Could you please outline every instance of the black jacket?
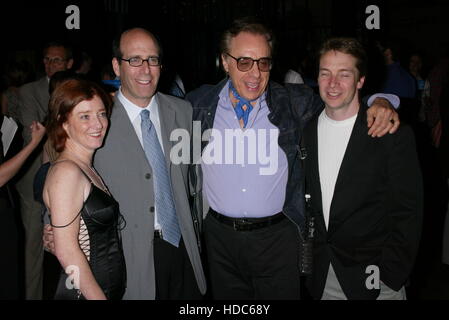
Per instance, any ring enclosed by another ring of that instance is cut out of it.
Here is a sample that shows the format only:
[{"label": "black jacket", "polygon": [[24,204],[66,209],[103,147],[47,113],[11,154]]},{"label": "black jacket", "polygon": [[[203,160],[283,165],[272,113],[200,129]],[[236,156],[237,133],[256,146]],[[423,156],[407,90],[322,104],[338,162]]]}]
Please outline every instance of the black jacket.
[{"label": "black jacket", "polygon": [[401,126],[395,134],[373,139],[367,133],[366,108],[362,107],[358,115],[339,172],[331,205],[328,231],[326,228],[323,215],[318,159],[318,140],[317,133],[318,115],[309,123],[304,132],[304,140],[308,153],[305,163],[307,192],[311,194],[311,202],[315,218],[314,269],[307,282],[309,290],[316,300],[321,298],[324,289],[330,261],[347,299],[376,299],[380,290],[366,288],[366,280],[373,273],[366,273],[368,265],[379,267],[381,281],[394,290],[398,290],[404,285],[410,274],[417,254],[421,234],[423,199],[422,180],[412,130],[406,126]]}]

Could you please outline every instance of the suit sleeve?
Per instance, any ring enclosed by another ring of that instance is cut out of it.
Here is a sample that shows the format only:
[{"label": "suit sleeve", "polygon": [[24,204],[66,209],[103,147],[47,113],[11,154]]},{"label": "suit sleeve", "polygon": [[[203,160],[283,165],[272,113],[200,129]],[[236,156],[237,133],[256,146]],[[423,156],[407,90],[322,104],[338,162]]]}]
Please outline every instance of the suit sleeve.
[{"label": "suit sleeve", "polygon": [[39,103],[31,92],[30,87],[21,87],[19,93],[19,97],[18,104],[19,102],[18,113],[18,119],[23,127],[23,135],[24,143],[27,144],[31,141],[31,132],[30,127],[33,121],[39,121],[39,115],[37,111],[37,107],[36,107]]},{"label": "suit sleeve", "polygon": [[422,223],[423,199],[423,192],[422,179],[413,134],[410,128],[404,126],[393,136],[394,142],[390,150],[387,173],[388,175],[388,187],[389,201],[388,201],[390,233],[384,246],[380,268],[381,280],[391,288],[397,291],[402,287],[409,277],[415,261],[420,242]]},{"label": "suit sleeve", "polygon": [[289,92],[291,101],[292,111],[300,127],[304,128],[311,119],[317,114],[323,110],[324,106],[323,102],[319,95],[315,93],[311,88],[306,85],[302,84],[285,84],[285,86]]}]

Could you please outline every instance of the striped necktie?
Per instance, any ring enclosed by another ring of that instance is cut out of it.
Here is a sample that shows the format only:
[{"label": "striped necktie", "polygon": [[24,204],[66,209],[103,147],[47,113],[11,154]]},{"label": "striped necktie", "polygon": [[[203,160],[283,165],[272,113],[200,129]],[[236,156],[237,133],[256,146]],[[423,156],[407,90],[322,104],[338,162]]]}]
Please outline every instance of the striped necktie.
[{"label": "striped necktie", "polygon": [[154,183],[155,204],[157,209],[157,214],[158,220],[162,227],[162,233],[163,239],[178,248],[181,235],[175,208],[170,180],[167,169],[165,157],[158,139],[156,131],[150,119],[150,112],[144,109],[141,113],[141,125],[144,150],[149,163],[153,171]]}]

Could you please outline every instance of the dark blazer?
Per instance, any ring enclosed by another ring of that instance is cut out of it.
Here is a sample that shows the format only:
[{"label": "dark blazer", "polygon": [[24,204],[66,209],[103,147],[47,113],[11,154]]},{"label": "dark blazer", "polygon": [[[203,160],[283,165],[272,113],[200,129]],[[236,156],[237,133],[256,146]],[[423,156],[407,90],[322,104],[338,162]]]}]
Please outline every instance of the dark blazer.
[{"label": "dark blazer", "polygon": [[398,290],[404,285],[410,274],[417,254],[420,238],[422,219],[423,198],[422,179],[411,129],[406,126],[401,126],[397,133],[379,138],[372,138],[367,134],[366,107],[361,107],[339,171],[331,206],[328,230],[326,228],[323,215],[318,160],[318,141],[317,132],[318,116],[313,119],[306,128],[304,134],[304,142],[308,156],[305,161],[307,191],[311,196],[311,204],[315,217],[314,268],[313,273],[307,280],[308,287],[313,297],[317,299],[321,298],[331,262],[343,291],[348,299],[376,299],[380,290],[366,288],[366,280],[372,273],[366,273],[366,268],[371,265],[379,266],[380,280],[394,290]]}]

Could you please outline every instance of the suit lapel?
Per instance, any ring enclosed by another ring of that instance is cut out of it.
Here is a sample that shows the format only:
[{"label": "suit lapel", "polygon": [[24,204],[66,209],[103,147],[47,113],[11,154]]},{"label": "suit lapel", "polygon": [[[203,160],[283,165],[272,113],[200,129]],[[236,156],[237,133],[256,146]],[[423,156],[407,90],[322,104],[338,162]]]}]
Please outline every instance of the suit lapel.
[{"label": "suit lapel", "polygon": [[47,77],[45,76],[38,81],[37,86],[37,93],[39,102],[39,106],[41,110],[41,111],[45,116],[48,112],[48,105],[50,97],[49,94],[49,83]]},{"label": "suit lapel", "polygon": [[307,152],[307,157],[305,171],[308,177],[307,181],[306,179],[307,190],[311,195],[311,196],[316,198],[311,200],[315,205],[315,210],[314,214],[317,222],[321,224],[325,231],[325,223],[323,214],[322,203],[322,197],[321,190],[319,169],[318,154],[318,115],[310,122],[305,131],[305,135],[304,135]]},{"label": "suit lapel", "polygon": [[335,198],[335,194],[339,194],[340,190],[346,188],[347,183],[351,181],[351,177],[353,170],[353,168],[360,164],[363,158],[363,153],[365,152],[366,142],[366,138],[373,139],[367,135],[366,110],[361,106],[349,140],[337,178],[330,210],[328,233],[331,234],[346,220],[348,213],[340,210],[340,202],[344,201],[348,201],[348,199]]},{"label": "suit lapel", "polygon": [[170,141],[170,136],[172,132],[176,129],[175,125],[176,117],[176,113],[171,105],[170,101],[162,94],[158,93],[155,97],[156,97],[158,103],[159,111],[159,115],[161,127],[161,139],[162,137],[164,151],[167,165],[167,169],[171,167],[170,153],[172,149],[174,142]]},{"label": "suit lapel", "polygon": [[[130,157],[131,160],[133,158],[139,166],[144,165],[147,167],[145,169],[151,172],[151,168],[148,163],[145,153],[134,129],[134,128],[124,107],[121,103],[118,98],[115,98],[114,109],[111,116],[111,133],[117,133],[113,134],[113,138],[119,140],[119,146],[127,151],[123,154],[132,154],[136,156]],[[141,152],[136,152],[138,150]]]}]

